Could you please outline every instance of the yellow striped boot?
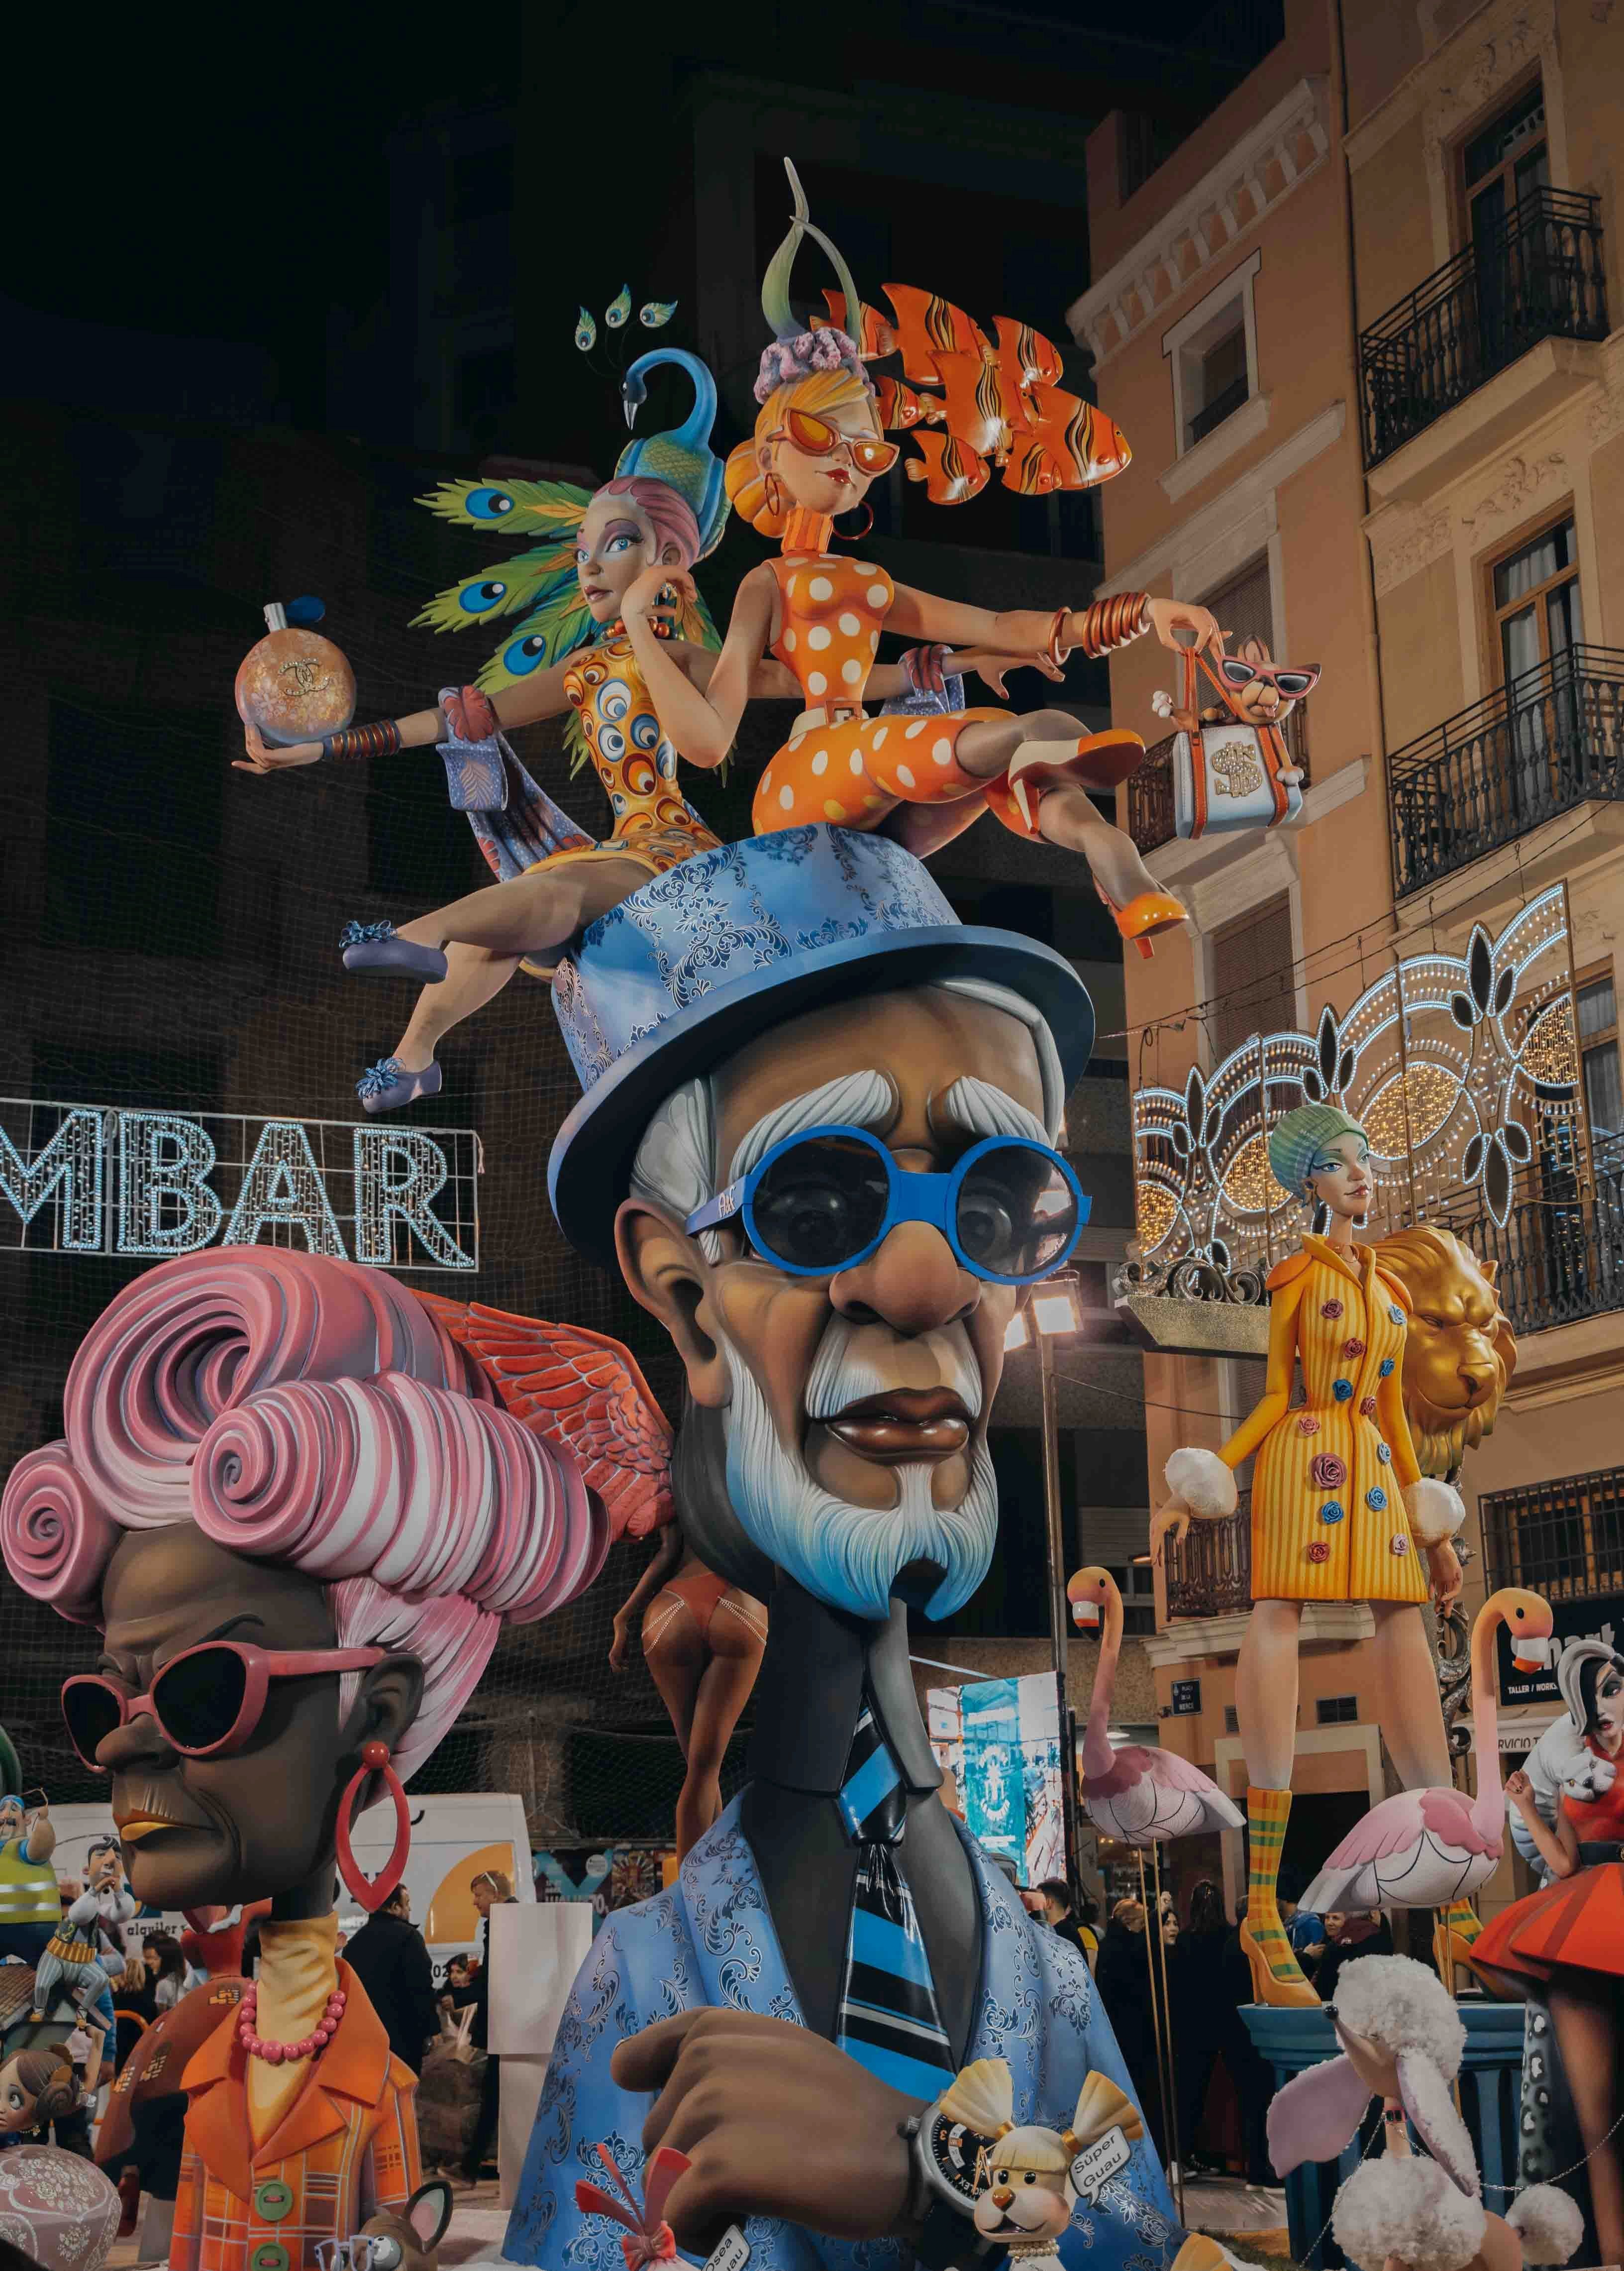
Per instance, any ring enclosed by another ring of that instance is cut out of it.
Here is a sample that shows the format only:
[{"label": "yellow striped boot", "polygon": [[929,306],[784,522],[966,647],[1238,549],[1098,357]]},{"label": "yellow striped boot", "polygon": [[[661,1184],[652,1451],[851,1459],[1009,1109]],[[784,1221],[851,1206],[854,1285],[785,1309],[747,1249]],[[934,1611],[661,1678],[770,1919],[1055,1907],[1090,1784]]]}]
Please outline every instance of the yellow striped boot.
[{"label": "yellow striped boot", "polygon": [[1450,1903],[1436,1912],[1433,1939],[1434,1959],[1441,1978],[1457,1992],[1463,1987],[1475,1987],[1479,1984],[1469,1967],[1472,1947],[1484,1927],[1469,1901],[1462,1899]]},{"label": "yellow striped boot", "polygon": [[1292,1802],[1290,1790],[1266,1790],[1249,1786],[1247,1796],[1250,1863],[1246,1917],[1240,1930],[1241,1945],[1250,1967],[1254,2001],[1275,2007],[1316,2007],[1320,1999],[1301,1969],[1279,1914],[1277,1895],[1279,1865]]}]

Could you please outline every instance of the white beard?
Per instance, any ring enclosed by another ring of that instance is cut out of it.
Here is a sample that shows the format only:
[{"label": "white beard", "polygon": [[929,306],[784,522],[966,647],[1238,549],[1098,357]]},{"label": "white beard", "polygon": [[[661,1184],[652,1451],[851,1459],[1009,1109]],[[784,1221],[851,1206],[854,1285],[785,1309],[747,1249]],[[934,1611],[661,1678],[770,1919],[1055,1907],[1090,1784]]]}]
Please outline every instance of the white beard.
[{"label": "white beard", "polygon": [[[969,1484],[958,1508],[940,1509],[932,1502],[933,1466],[923,1462],[895,1468],[900,1503],[886,1509],[851,1506],[821,1487],[806,1471],[798,1447],[786,1448],[778,1437],[762,1390],[739,1351],[722,1336],[730,1363],[732,1396],[724,1418],[729,1497],[751,1542],[827,1606],[876,1622],[888,1618],[895,1578],[910,1562],[929,1561],[944,1574],[923,1610],[934,1619],[950,1615],[973,1595],[990,1564],[997,1540],[997,1478],[983,1436],[971,1435]],[[807,1408],[815,1416],[827,1416],[887,1386],[860,1358],[842,1366],[847,1322],[835,1317],[817,1352],[808,1386]],[[951,1347],[953,1381],[972,1411],[980,1411],[980,1377],[967,1333],[956,1325],[930,1337]]]}]

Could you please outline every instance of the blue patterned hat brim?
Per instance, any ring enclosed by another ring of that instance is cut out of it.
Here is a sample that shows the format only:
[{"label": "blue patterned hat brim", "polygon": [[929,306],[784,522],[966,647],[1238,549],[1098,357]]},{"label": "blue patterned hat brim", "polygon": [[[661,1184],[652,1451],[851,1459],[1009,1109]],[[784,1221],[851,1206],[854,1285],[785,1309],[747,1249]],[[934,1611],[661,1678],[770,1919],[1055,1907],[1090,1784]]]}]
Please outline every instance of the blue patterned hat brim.
[{"label": "blue patterned hat brim", "polygon": [[1053,1034],[1068,1091],[1086,1068],[1094,1037],[1094,1011],[1087,989],[1071,964],[1054,950],[1014,933],[956,925],[840,941],[715,988],[630,1050],[585,1093],[559,1130],[549,1159],[548,1193],[560,1226],[576,1250],[613,1270],[613,1215],[628,1191],[631,1165],[649,1121],[667,1096],[689,1079],[714,1070],[744,1046],[780,1024],[829,1002],[968,977],[1004,987],[1034,1005]]}]

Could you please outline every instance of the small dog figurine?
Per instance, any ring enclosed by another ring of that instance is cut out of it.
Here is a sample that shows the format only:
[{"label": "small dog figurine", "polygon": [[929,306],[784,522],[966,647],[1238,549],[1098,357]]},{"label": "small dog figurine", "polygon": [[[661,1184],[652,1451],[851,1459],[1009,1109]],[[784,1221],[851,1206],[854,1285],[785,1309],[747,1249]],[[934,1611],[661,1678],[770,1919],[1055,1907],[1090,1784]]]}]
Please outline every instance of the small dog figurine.
[{"label": "small dog figurine", "polygon": [[1069,2226],[1078,2194],[1072,2171],[1079,2156],[1116,2130],[1124,2148],[1145,2133],[1138,2109],[1121,2089],[1098,2072],[1087,2075],[1069,2128],[1064,2132],[1014,2124],[1012,2076],[1005,2061],[983,2059],[962,2069],[942,2099],[942,2111],[984,2141],[982,2160],[987,2180],[975,2200],[974,2221],[977,2234],[1005,2245],[1010,2261],[1026,2271],[1062,2271],[1057,2244]]},{"label": "small dog figurine", "polygon": [[[1180,731],[1193,734],[1202,727],[1237,721],[1254,727],[1282,725],[1296,705],[1319,682],[1319,666],[1299,667],[1275,665],[1264,642],[1249,637],[1234,655],[1219,655],[1211,666],[1227,698],[1228,709],[1217,702],[1195,707],[1181,707],[1171,694],[1161,689],[1152,696],[1152,711]],[[1281,773],[1283,782],[1301,781],[1301,768],[1289,767]]]}]

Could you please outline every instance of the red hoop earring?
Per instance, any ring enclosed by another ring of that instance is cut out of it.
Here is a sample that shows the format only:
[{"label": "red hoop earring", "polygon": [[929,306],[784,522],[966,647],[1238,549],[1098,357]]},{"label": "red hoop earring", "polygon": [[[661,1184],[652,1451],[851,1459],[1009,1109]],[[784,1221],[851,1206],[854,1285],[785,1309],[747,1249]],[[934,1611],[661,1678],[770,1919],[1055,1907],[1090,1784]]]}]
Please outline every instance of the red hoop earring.
[{"label": "red hoop earring", "polygon": [[768,511],[775,517],[781,517],[783,510],[782,490],[771,471],[763,473],[764,493]]},{"label": "red hoop earring", "polygon": [[874,517],[871,506],[865,499],[856,507],[852,508],[851,511],[863,510],[866,517],[863,527],[855,531],[848,532],[836,529],[833,532],[838,540],[854,543],[860,542],[869,534],[874,524]]},{"label": "red hoop earring", "polygon": [[[393,1768],[388,1746],[375,1739],[362,1745],[360,1766],[342,1793],[336,1825],[336,1857],[344,1883],[359,1905],[370,1913],[376,1911],[400,1884],[409,1851],[411,1820],[404,1786]],[[374,1773],[382,1775],[396,1815],[396,1837],[389,1858],[375,1877],[368,1879],[360,1866],[351,1844],[350,1826],[354,1805],[364,1783]]]}]

